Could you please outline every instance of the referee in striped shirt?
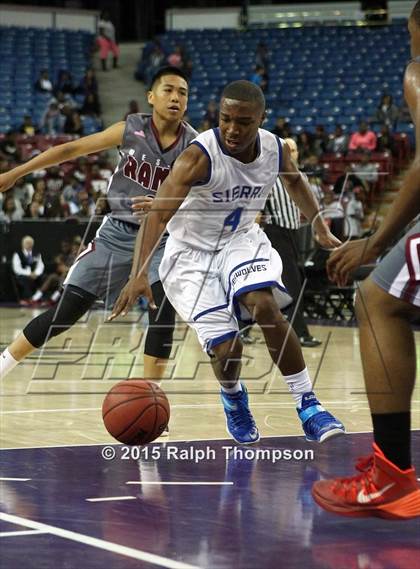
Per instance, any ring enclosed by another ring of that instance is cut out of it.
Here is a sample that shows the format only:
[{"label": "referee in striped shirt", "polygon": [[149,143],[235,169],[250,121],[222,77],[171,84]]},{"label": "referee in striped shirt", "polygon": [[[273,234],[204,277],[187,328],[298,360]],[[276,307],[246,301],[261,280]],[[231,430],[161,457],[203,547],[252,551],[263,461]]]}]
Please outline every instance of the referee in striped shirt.
[{"label": "referee in striped shirt", "polygon": [[[263,215],[265,219],[265,231],[274,249],[278,251],[283,263],[282,279],[289,293],[296,302],[299,298],[302,287],[302,280],[298,262],[299,257],[298,238],[298,230],[300,226],[300,211],[291,199],[283,185],[279,176],[267,200]],[[290,319],[296,311],[292,325],[303,347],[315,347],[323,343],[311,335],[303,315],[302,297],[296,310],[295,304],[288,310]],[[296,143],[293,139],[288,138],[284,141],[289,146],[292,158],[298,162],[298,151]]]}]

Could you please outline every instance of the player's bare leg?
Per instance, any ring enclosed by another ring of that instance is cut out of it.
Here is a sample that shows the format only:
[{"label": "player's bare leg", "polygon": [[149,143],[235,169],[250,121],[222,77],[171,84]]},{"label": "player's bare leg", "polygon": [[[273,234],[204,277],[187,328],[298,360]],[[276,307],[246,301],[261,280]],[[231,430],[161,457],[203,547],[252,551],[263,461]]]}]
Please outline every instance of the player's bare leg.
[{"label": "player's bare leg", "polygon": [[346,478],[317,482],[313,488],[313,496],[318,503],[329,511],[348,516],[373,516],[394,519],[405,519],[420,516],[420,491],[411,462],[410,447],[410,409],[416,371],[416,357],[414,337],[410,322],[413,316],[420,315],[420,309],[389,294],[368,278],[363,284],[356,298],[356,312],[360,329],[360,345],[367,395],[372,416],[374,435],[374,452],[364,467],[358,466],[365,474]]},{"label": "player's bare leg", "polygon": [[236,441],[243,444],[251,444],[259,441],[259,433],[254,420],[248,406],[248,394],[245,386],[239,380],[239,376],[241,368],[242,343],[238,335],[211,348],[213,370],[221,386],[221,397],[226,417],[227,426],[227,430]]},{"label": "player's bare leg", "polygon": [[168,359],[160,358],[144,354],[144,379],[148,380],[153,381],[159,384],[163,378],[169,361]]},{"label": "player's bare leg", "polygon": [[344,426],[321,406],[312,389],[312,383],[303,356],[299,340],[293,329],[281,313],[275,300],[271,289],[261,289],[244,294],[240,298],[241,302],[245,305],[250,313],[262,329],[271,358],[281,372],[296,403],[298,414],[302,422],[307,440],[322,442],[331,437],[344,433]]}]

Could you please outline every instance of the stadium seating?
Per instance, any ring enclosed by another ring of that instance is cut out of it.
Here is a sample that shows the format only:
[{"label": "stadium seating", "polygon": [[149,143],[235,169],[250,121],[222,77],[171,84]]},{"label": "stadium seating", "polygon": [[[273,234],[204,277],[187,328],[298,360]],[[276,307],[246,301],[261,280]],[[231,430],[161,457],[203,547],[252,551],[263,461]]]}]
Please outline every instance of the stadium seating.
[{"label": "stadium seating", "polygon": [[[91,33],[80,31],[10,27],[0,27],[0,74],[2,81],[0,92],[0,133],[17,128],[22,124],[24,115],[28,114],[32,116],[35,124],[39,124],[41,118],[51,97],[49,94],[34,91],[34,85],[42,69],[48,69],[50,78],[55,84],[60,70],[68,70],[71,74],[75,84],[78,85],[91,61],[92,43],[95,37]],[[88,119],[84,129],[86,134],[97,131],[97,125],[92,124]],[[76,101],[81,104],[81,99]]]},{"label": "stadium seating", "polygon": [[[221,89],[226,82],[240,78],[249,78],[255,63],[255,53],[258,42],[265,42],[270,51],[268,103],[269,112],[266,128],[273,128],[276,117],[283,116],[289,120],[295,132],[304,130],[312,132],[317,124],[324,124],[327,131],[333,131],[335,124],[341,124],[349,131],[356,129],[360,119],[372,117],[384,92],[392,95],[396,104],[400,105],[402,101],[402,80],[404,69],[409,58],[409,42],[405,22],[378,27],[338,26],[327,26],[272,29],[255,29],[247,31],[229,30],[202,30],[179,32],[169,32],[158,38],[168,54],[177,43],[184,47],[193,64],[193,71],[188,115],[195,127],[202,121],[208,100],[219,97]],[[398,132],[412,136],[412,125],[406,123],[398,125]]]}]

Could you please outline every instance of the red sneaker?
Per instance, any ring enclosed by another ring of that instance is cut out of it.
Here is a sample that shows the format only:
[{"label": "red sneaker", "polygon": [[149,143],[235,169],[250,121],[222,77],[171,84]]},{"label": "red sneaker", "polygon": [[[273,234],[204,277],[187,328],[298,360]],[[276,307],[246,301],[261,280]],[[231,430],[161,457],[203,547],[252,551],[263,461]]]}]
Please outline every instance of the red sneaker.
[{"label": "red sneaker", "polygon": [[362,473],[352,477],[319,481],[314,484],[312,490],[312,496],[317,503],[327,511],[346,516],[361,517],[377,517],[391,519],[408,519],[420,516],[420,489],[416,476],[414,468],[402,471],[387,459],[377,445],[374,442],[373,447],[374,451],[373,455],[359,460],[355,467]]}]

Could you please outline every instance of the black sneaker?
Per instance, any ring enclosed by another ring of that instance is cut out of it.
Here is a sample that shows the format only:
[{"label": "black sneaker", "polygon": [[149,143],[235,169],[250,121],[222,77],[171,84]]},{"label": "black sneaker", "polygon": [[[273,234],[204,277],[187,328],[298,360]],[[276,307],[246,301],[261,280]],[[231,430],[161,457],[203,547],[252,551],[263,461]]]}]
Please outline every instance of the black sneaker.
[{"label": "black sneaker", "polygon": [[299,338],[300,344],[302,347],[313,348],[311,347],[316,347],[322,344],[322,341],[321,341],[317,339],[312,336],[304,336]]}]

